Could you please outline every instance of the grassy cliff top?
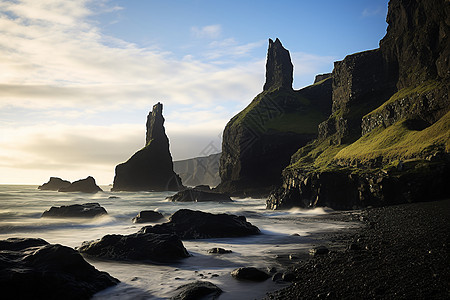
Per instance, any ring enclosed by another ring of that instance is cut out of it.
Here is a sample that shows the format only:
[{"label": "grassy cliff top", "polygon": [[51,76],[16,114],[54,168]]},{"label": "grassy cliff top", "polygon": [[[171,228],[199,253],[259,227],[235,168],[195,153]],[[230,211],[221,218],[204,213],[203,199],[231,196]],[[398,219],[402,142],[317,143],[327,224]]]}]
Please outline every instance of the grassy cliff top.
[{"label": "grassy cliff top", "polygon": [[231,119],[228,125],[232,128],[245,127],[249,128],[257,132],[262,133],[269,131],[290,132],[302,134],[317,134],[317,127],[319,123],[326,119],[327,115],[323,110],[323,102],[326,101],[321,93],[318,97],[312,97],[314,90],[324,90],[326,84],[330,84],[330,78],[298,91],[280,88],[262,92],[256,96],[250,104],[243,110]]}]

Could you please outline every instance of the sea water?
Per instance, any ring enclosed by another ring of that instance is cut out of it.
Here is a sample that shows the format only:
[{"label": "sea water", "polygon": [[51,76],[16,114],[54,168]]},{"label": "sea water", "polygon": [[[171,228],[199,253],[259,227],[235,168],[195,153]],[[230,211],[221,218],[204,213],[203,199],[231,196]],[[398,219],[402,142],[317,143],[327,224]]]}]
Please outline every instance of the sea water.
[{"label": "sea water", "polygon": [[[120,284],[96,294],[93,299],[164,299],[172,297],[177,287],[197,280],[211,281],[224,291],[219,299],[250,299],[261,298],[269,291],[282,288],[283,284],[275,283],[270,279],[260,283],[237,280],[231,277],[230,272],[238,267],[249,266],[265,269],[272,266],[280,270],[286,266],[286,257],[290,254],[299,255],[318,242],[311,238],[312,234],[337,230],[349,225],[344,223],[325,221],[310,222],[310,216],[330,213],[328,209],[277,211],[265,210],[265,199],[245,198],[223,203],[205,202],[174,203],[166,200],[174,192],[111,192],[109,186],[101,186],[104,191],[95,194],[77,193],[65,193],[38,190],[36,186],[12,185],[0,185],[0,239],[15,237],[30,237],[41,238],[50,243],[56,243],[75,248],[80,246],[83,241],[97,240],[107,234],[129,234],[137,232],[142,226],[151,224],[133,224],[131,219],[143,210],[157,210],[167,217],[181,208],[185,208],[213,213],[227,213],[245,216],[249,222],[258,227],[262,234],[247,237],[192,240],[183,240],[183,244],[191,256],[178,262],[169,264],[156,264],[133,262],[121,262],[87,258],[85,259],[99,270],[104,271],[121,280]],[[53,206],[89,203],[97,202],[107,210],[108,215],[92,219],[70,219],[40,218],[43,212]],[[219,247],[233,251],[229,254],[208,254],[207,249]]]}]

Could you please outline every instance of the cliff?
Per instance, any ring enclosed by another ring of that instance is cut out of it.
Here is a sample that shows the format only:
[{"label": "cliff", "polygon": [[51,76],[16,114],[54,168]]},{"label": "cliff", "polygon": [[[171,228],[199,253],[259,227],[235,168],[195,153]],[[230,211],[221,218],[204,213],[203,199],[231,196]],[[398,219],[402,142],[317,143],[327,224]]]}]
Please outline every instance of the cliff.
[{"label": "cliff", "polygon": [[220,183],[219,168],[219,164],[221,153],[217,153],[204,157],[198,157],[190,159],[182,160],[178,161],[174,161],[174,170],[180,177],[184,185],[189,186],[208,185],[211,187],[216,187]]},{"label": "cliff", "polygon": [[324,120],[330,112],[331,100],[331,78],[325,79],[301,90],[296,91],[292,89],[293,69],[289,53],[282,45],[278,38],[274,41],[269,40],[266,69],[266,80],[263,90],[246,108],[231,119],[226,126],[223,133],[222,152],[219,171],[222,183],[217,187],[218,191],[237,196],[266,196],[273,187],[281,183],[281,172],[289,163],[291,155],[301,146],[314,139],[317,135],[317,125]]},{"label": "cliff", "polygon": [[147,127],[145,147],[134,154],[127,162],[117,165],[115,171],[115,176],[112,191],[176,191],[182,188],[181,180],[177,174],[173,171],[173,164],[171,155],[169,149],[169,141],[165,133],[164,124],[164,119],[162,114],[163,104],[157,103],[147,117],[146,127]]},{"label": "cliff", "polygon": [[449,51],[450,1],[390,0],[387,19],[388,27],[386,35],[380,42],[380,48],[347,56],[343,61],[336,62],[332,74],[332,114],[318,127],[319,138],[299,149],[291,158],[291,163],[283,172],[282,186],[271,193],[266,206],[272,209],[299,207],[327,206],[338,209],[345,209],[438,199],[450,195],[450,190],[446,182],[450,176],[450,150]]}]

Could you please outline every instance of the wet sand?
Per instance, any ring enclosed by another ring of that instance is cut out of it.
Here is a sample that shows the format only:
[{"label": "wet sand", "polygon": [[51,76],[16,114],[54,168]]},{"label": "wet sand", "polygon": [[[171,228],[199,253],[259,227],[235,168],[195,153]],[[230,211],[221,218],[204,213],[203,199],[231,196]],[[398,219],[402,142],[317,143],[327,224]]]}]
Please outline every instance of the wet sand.
[{"label": "wet sand", "polygon": [[295,274],[292,285],[267,295],[265,299],[450,299],[450,199],[439,201],[416,203],[346,212],[337,212],[317,217],[339,221],[360,222],[361,226],[338,232],[321,235],[322,243],[331,251],[327,254],[302,259],[287,269]]}]

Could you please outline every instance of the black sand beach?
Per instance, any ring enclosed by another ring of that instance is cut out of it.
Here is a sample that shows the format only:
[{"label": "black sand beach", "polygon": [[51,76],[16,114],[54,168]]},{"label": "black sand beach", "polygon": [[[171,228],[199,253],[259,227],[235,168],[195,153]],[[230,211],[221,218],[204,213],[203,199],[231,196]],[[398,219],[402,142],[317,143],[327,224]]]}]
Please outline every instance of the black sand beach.
[{"label": "black sand beach", "polygon": [[359,220],[363,225],[359,228],[324,236],[324,243],[331,251],[327,254],[314,256],[290,267],[296,276],[293,285],[267,295],[267,299],[450,299],[450,261],[449,257],[450,227],[450,200],[439,201],[399,205],[346,212],[333,213],[323,217],[348,221]]}]

